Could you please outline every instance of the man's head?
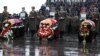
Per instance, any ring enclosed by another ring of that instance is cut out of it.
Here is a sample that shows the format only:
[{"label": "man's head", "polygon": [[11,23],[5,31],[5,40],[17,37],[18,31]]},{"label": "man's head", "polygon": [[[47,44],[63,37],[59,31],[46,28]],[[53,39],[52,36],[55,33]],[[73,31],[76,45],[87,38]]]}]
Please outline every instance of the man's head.
[{"label": "man's head", "polygon": [[22,11],[25,11],[25,7],[22,7]]},{"label": "man's head", "polygon": [[7,11],[7,6],[4,6],[4,11]]},{"label": "man's head", "polygon": [[30,8],[33,10],[35,10],[35,7],[33,6]]},{"label": "man's head", "polygon": [[33,6],[30,8],[35,9],[35,7]]}]

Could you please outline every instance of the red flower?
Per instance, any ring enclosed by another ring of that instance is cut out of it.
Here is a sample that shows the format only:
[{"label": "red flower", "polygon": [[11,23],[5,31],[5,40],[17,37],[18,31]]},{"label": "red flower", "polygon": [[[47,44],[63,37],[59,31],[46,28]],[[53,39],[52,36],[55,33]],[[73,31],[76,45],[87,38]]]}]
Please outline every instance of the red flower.
[{"label": "red flower", "polygon": [[50,36],[52,34],[52,30],[50,28],[46,30],[41,28],[38,30],[38,31],[37,35],[41,38],[48,38],[48,36]]}]

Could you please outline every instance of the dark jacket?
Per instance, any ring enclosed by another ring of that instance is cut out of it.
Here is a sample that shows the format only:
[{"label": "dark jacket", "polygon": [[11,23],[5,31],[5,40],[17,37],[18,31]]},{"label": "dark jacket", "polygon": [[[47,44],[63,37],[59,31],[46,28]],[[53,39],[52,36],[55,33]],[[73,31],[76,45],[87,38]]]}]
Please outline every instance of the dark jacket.
[{"label": "dark jacket", "polygon": [[29,29],[32,30],[37,30],[37,13],[35,11],[31,11],[29,15]]}]

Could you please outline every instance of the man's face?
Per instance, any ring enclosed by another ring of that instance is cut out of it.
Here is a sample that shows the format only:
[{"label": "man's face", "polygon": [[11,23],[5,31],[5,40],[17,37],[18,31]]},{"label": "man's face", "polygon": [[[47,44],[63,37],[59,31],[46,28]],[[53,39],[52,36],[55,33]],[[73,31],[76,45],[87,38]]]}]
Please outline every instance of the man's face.
[{"label": "man's face", "polygon": [[25,11],[25,8],[22,8],[22,11]]},{"label": "man's face", "polygon": [[36,8],[32,7],[32,11],[36,10],[34,9]]},{"label": "man's face", "polygon": [[7,11],[7,8],[4,8],[4,11]]}]

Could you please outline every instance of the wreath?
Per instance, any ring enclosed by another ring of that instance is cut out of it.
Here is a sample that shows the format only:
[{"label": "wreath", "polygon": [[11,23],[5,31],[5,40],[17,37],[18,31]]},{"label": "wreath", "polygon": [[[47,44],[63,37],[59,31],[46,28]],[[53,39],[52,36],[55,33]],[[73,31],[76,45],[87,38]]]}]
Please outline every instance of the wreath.
[{"label": "wreath", "polygon": [[37,32],[38,37],[43,38],[48,38],[51,34],[52,36],[53,31],[52,33],[52,29],[50,29],[50,28],[46,30],[42,28],[41,27],[38,31],[38,34]]}]

